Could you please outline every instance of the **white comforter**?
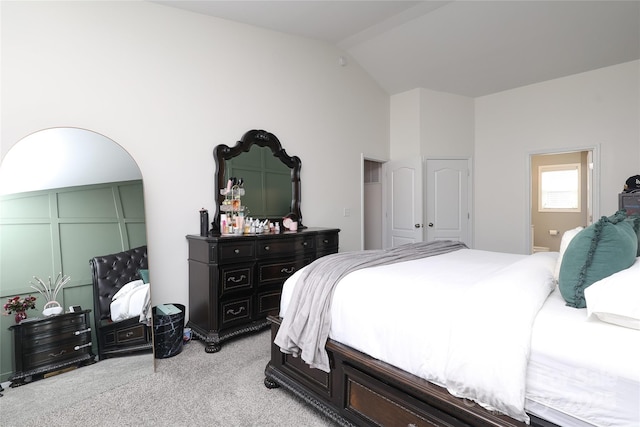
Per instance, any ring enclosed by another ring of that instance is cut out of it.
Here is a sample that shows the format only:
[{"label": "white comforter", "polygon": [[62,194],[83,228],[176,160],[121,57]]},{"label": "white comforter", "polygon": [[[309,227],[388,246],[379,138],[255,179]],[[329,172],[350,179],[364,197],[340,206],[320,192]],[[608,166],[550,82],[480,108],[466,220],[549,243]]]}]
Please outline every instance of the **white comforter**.
[{"label": "white comforter", "polygon": [[476,401],[484,407],[507,414],[518,420],[528,422],[529,418],[524,410],[526,374],[530,351],[532,325],[538,312],[554,287],[553,272],[555,265],[555,256],[536,254],[516,262],[477,282],[466,291],[456,315],[451,320],[451,333],[448,356],[445,362],[446,387],[454,395]]},{"label": "white comforter", "polygon": [[126,284],[112,297],[112,301],[110,305],[110,312],[112,321],[116,322],[135,317],[140,317],[140,322],[146,323],[148,313],[150,313],[150,304],[149,283],[145,283],[141,280],[136,280]]},{"label": "white comforter", "polygon": [[[363,269],[349,274],[336,287],[331,308],[331,338],[449,389],[453,394],[471,399],[488,408],[498,410],[522,421],[529,421],[524,409],[524,395],[531,326],[537,312],[553,288],[553,273],[557,253],[541,253],[529,256],[463,249],[448,254],[388,266]],[[299,275],[299,271],[284,284],[280,316],[285,314],[292,290]],[[416,334],[415,324],[422,333]]]}]

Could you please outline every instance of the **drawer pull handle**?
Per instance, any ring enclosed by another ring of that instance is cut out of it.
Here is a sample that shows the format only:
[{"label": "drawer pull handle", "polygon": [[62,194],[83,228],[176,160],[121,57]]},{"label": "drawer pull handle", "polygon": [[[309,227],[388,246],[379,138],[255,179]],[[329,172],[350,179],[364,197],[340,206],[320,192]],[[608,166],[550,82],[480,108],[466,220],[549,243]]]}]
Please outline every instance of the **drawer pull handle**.
[{"label": "drawer pull handle", "polygon": [[270,250],[270,246],[265,246],[264,249],[265,251],[269,251]]},{"label": "drawer pull handle", "polygon": [[83,345],[77,346],[74,347],[75,352],[76,351],[81,349],[87,347],[91,346],[93,344],[90,342],[88,343]]},{"label": "drawer pull handle", "polygon": [[78,336],[77,335],[83,334],[81,333],[86,333],[91,331],[91,328],[85,328],[87,329],[75,331],[74,334],[74,335]]},{"label": "drawer pull handle", "polygon": [[328,239],[324,239],[323,242],[324,244],[328,244],[329,242],[329,240]]},{"label": "drawer pull handle", "polygon": [[125,335],[126,338],[128,338],[134,335],[134,332],[132,331],[128,331]]},{"label": "drawer pull handle", "polygon": [[307,246],[308,244],[309,243],[305,241],[304,243],[303,241],[303,246]]},{"label": "drawer pull handle", "polygon": [[242,275],[237,279],[234,277],[229,277],[227,280],[230,282],[239,283],[243,281],[248,276]]},{"label": "drawer pull handle", "polygon": [[281,273],[285,273],[290,274],[294,272],[295,272],[295,267],[291,267],[289,268],[283,268],[281,269]]},{"label": "drawer pull handle", "polygon": [[235,311],[232,309],[227,310],[227,314],[236,315],[242,313],[245,309],[244,305],[237,310]]},{"label": "drawer pull handle", "polygon": [[235,249],[234,252],[235,254],[239,254],[240,252],[240,250],[239,249]]},{"label": "drawer pull handle", "polygon": [[57,357],[62,356],[65,352],[65,350],[64,349],[59,352],[60,353],[55,354],[53,353],[49,353],[49,357]]}]

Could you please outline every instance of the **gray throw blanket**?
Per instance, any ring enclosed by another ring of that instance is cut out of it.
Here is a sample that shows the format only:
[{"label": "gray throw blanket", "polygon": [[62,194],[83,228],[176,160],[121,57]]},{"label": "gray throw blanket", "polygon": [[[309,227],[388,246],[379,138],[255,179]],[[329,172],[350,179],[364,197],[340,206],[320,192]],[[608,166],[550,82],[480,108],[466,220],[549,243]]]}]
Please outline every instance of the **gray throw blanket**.
[{"label": "gray throw blanket", "polygon": [[433,241],[408,244],[388,249],[345,252],[325,256],[308,265],[299,277],[279,330],[273,342],[280,347],[283,353],[299,356],[310,366],[328,372],[330,368],[325,346],[330,331],[330,310],[334,289],[338,282],[349,273],[364,268],[384,265],[413,260],[446,253],[468,247],[463,243],[456,241]]}]

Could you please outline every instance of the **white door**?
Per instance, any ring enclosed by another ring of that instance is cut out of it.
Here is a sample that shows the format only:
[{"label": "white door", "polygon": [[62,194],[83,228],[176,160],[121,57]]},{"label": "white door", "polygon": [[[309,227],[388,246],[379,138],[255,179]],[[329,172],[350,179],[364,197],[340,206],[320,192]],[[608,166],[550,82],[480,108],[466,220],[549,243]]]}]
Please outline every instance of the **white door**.
[{"label": "white door", "polygon": [[427,209],[426,221],[427,241],[440,240],[454,240],[461,241],[471,247],[471,234],[469,206],[470,202],[470,160],[466,159],[438,160],[429,158],[426,162]]},{"label": "white door", "polygon": [[395,247],[403,244],[423,241],[423,211],[422,184],[423,178],[421,157],[404,161],[392,161],[385,163],[387,212],[386,211],[387,231],[385,247]]}]

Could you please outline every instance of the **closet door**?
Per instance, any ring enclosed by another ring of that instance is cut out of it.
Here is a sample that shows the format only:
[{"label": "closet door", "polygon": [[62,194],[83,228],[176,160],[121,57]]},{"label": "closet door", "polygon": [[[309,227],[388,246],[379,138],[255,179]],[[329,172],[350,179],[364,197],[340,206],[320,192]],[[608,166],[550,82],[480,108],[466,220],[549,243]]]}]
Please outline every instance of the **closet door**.
[{"label": "closet door", "polygon": [[426,241],[441,240],[455,240],[464,242],[471,247],[470,190],[471,173],[469,159],[428,159],[426,163],[426,189],[427,208],[426,223]]},{"label": "closet door", "polygon": [[385,163],[386,179],[387,211],[387,234],[386,247],[393,247],[408,243],[419,242],[423,240],[423,188],[422,159],[418,158],[401,161],[392,161]]}]

